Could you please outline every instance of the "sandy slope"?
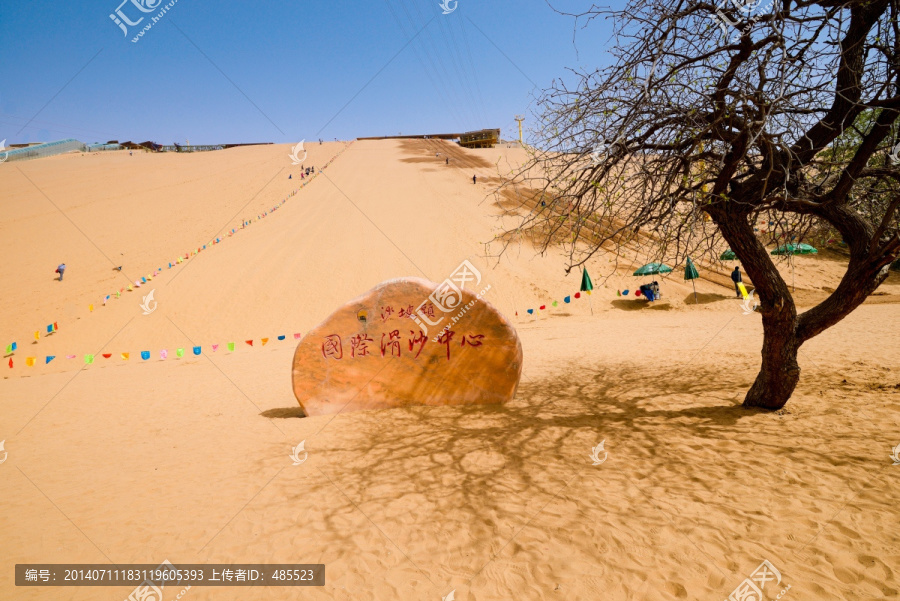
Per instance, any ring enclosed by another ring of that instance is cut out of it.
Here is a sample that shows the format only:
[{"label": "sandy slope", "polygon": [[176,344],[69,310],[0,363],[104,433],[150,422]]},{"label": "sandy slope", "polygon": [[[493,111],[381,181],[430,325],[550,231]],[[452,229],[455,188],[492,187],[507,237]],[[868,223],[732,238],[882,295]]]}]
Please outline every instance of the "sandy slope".
[{"label": "sandy slope", "polygon": [[[489,187],[470,180],[497,174],[497,164],[522,160],[521,150],[462,151],[434,142],[355,142],[324,173],[274,213],[153,281],[159,310],[142,316],[138,291],[89,314],[86,306],[126,280],[113,266],[136,278],[269,208],[298,186],[284,145],[188,155],[101,154],[0,165],[1,231],[8,257],[0,266],[0,335],[21,345],[15,357],[59,355],[49,366],[6,368],[0,383],[0,434],[10,455],[0,467],[1,599],[122,599],[130,589],[15,589],[12,564],[31,562],[326,562],[328,583],[322,590],[192,588],[184,599],[439,599],[456,588],[456,599],[723,599],[765,558],[781,570],[788,599],[874,599],[900,596],[895,471],[887,454],[900,440],[900,341],[892,331],[898,315],[896,275],[882,289],[883,295],[802,348],[803,381],[794,400],[779,415],[747,413],[737,405],[755,375],[761,332],[758,315],[743,315],[728,289],[701,282],[698,306],[678,273],[664,283],[665,302],[652,307],[614,294],[640,280],[620,271],[590,297],[530,318],[523,311],[576,291],[577,275],[564,276],[558,256],[536,257],[526,247],[507,254],[493,270],[482,257],[498,226]],[[474,261],[492,287],[489,300],[516,321],[525,351],[525,372],[517,399],[505,408],[426,408],[300,419],[290,389],[291,334],[309,329],[345,300],[388,278],[409,274],[443,280],[464,257]],[[837,284],[842,264],[830,257],[798,258],[796,266],[800,300],[814,302]],[[289,340],[210,354],[209,344],[281,334]],[[159,361],[156,349],[203,344],[205,356]],[[308,146],[310,164],[322,165],[344,145]],[[87,368],[63,355],[115,352]],[[31,345],[33,330],[58,320],[60,331]],[[308,462],[293,467],[287,453],[305,439]],[[117,353],[154,349],[153,360],[122,362]],[[603,439],[609,460],[594,467],[588,454]],[[602,257],[588,266],[598,283],[610,270]],[[60,259],[70,265],[64,283],[50,279]],[[433,153],[453,151],[450,167]]]}]

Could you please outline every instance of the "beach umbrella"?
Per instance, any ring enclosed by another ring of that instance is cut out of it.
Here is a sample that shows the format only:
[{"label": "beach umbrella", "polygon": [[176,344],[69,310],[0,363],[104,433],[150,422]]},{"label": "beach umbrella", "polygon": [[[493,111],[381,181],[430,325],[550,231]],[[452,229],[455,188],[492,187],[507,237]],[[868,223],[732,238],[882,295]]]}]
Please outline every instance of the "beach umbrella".
[{"label": "beach umbrella", "polygon": [[695,298],[695,305],[697,302],[697,298],[694,280],[700,277],[699,276],[698,271],[689,256],[686,263],[684,280],[691,280]]},{"label": "beach umbrella", "polygon": [[[790,257],[799,254],[817,254],[818,252],[816,248],[804,243],[797,244],[789,243],[776,248],[769,254],[780,256],[786,255]],[[795,288],[794,273],[793,263],[791,260],[792,276],[792,292]]]},{"label": "beach umbrella", "polygon": [[669,273],[674,270],[670,267],[661,263],[648,263],[637,270],[633,273],[634,276],[657,275],[655,274]]},{"label": "beach umbrella", "polygon": [[592,281],[586,269],[587,268],[583,268],[583,274],[582,279],[581,286],[580,290],[588,293],[589,297],[589,304],[592,316],[593,315],[592,304],[590,297],[590,293],[593,289]]},{"label": "beach umbrella", "polygon": [[635,276],[642,276],[669,273],[674,270],[670,267],[661,263],[648,263],[637,270],[632,274]]},{"label": "beach umbrella", "polygon": [[734,252],[730,249],[725,249],[727,250],[720,255],[720,260],[727,261],[736,260],[736,256]]},{"label": "beach umbrella", "polygon": [[818,253],[817,249],[805,243],[797,244],[790,243],[781,246],[771,251],[771,255],[796,255],[800,254],[804,255],[809,254],[816,254]]}]

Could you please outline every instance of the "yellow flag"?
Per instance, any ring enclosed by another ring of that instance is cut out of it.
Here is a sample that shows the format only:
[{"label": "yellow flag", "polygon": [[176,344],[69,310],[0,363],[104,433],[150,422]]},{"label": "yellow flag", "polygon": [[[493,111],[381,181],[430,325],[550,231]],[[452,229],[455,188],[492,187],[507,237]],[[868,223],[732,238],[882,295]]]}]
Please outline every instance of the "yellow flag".
[{"label": "yellow flag", "polygon": [[129,358],[129,354],[128,352],[124,352],[120,354],[123,360],[128,360]]},{"label": "yellow flag", "polygon": [[26,365],[29,366],[33,366],[35,361],[35,358],[33,357],[27,357],[26,360]]},{"label": "yellow flag", "polygon": [[261,341],[263,346],[268,342],[269,338],[262,338]]},{"label": "yellow flag", "polygon": [[40,331],[35,331],[34,336],[36,341],[40,339]]},{"label": "yellow flag", "polygon": [[129,291],[133,291],[132,285],[130,283],[127,287],[128,292]]},{"label": "yellow flag", "polygon": [[89,311],[92,312],[93,310],[93,304],[89,305]]},{"label": "yellow flag", "polygon": [[151,275],[147,275],[146,278],[148,281],[153,279]]}]

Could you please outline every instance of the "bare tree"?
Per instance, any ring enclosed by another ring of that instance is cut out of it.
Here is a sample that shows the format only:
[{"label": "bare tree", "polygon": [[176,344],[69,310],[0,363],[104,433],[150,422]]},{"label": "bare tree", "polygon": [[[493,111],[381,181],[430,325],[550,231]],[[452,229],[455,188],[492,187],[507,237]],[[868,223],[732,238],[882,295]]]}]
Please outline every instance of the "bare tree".
[{"label": "bare tree", "polygon": [[[663,258],[675,260],[711,253],[724,239],[742,263],[757,291],[764,330],[761,370],[744,400],[745,407],[782,408],[799,382],[798,350],[803,343],[846,317],[884,281],[900,249],[898,209],[900,202],[900,168],[897,164],[897,119],[900,114],[900,57],[899,0],[793,1],[723,0],[721,5],[681,0],[633,0],[619,13],[594,7],[574,17],[587,28],[596,16],[616,19],[612,66],[591,72],[572,72],[575,86],[557,80],[540,98],[533,153],[527,165],[504,182],[504,189],[528,190],[525,219],[510,233],[532,232],[542,251],[561,242],[569,251],[569,269],[581,265],[597,253],[640,242]],[[850,249],[847,270],[838,288],[819,305],[798,315],[789,287],[778,272],[765,244],[800,241],[811,226],[826,224],[837,230]],[[759,234],[753,228],[761,221],[776,224]]]}]

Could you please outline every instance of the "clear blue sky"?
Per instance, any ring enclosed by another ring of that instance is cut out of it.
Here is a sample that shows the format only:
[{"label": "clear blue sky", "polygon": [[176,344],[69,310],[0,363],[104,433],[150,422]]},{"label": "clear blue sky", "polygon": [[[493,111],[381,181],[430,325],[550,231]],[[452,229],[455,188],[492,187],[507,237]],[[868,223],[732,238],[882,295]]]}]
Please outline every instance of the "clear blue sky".
[{"label": "clear blue sky", "polygon": [[[87,142],[122,140],[190,143],[284,142],[411,133],[431,133],[501,126],[504,138],[514,138],[516,113],[530,115],[536,90],[565,75],[565,67],[602,67],[609,59],[610,23],[597,21],[573,39],[573,19],[557,14],[542,0],[524,2],[459,0],[454,11],[444,16],[437,0],[219,2],[180,0],[135,44],[130,40],[171,0],[127,0],[120,10],[132,22],[145,18],[125,34],[110,18],[123,0],[0,2],[0,38],[4,42],[0,66],[0,138],[10,143],[48,141],[71,137]],[[588,8],[589,1],[557,0],[553,6],[570,11]],[[135,4],[156,10],[142,13]]]}]

